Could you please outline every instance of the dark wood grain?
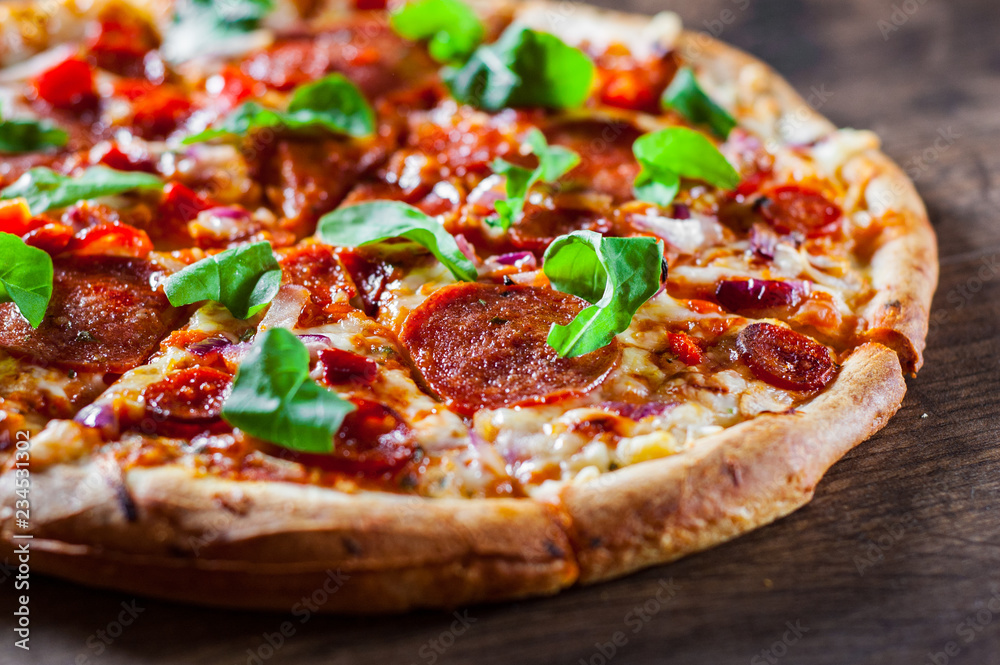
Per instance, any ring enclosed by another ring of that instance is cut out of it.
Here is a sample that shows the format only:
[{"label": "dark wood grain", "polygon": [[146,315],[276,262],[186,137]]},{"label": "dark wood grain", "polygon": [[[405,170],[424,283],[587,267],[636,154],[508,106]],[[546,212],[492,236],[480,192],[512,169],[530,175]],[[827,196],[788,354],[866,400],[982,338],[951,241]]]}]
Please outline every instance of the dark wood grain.
[{"label": "dark wood grain", "polygon": [[[819,110],[839,125],[874,129],[883,137],[887,152],[913,173],[939,233],[942,271],[925,369],[912,382],[903,408],[881,434],[856,449],[830,471],[810,505],[780,522],[708,552],[616,582],[531,602],[468,609],[468,628],[456,636],[454,616],[432,613],[377,619],[314,618],[294,626],[296,633],[264,663],[402,664],[683,663],[927,664],[1000,665],[1000,612],[988,610],[991,597],[1000,592],[1000,45],[1000,4],[992,0],[623,0],[604,4],[650,13],[672,7],[694,27],[723,27],[721,38],[766,59],[804,93],[816,87],[828,97]],[[252,653],[269,654],[265,635],[276,633],[289,616],[211,611],[84,589],[53,580],[32,579],[33,649],[28,655],[11,648],[12,579],[4,580],[0,663],[57,663],[233,665],[247,663]],[[142,610],[135,622],[99,654],[98,634],[133,600]],[[891,21],[894,4],[912,15],[884,39],[878,21]]]}]

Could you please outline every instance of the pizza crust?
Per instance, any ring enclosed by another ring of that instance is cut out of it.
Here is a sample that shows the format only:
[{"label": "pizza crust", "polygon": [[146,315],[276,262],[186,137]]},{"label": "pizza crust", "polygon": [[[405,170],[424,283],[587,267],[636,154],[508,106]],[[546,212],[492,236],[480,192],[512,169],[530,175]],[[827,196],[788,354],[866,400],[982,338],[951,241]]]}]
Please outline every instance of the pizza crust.
[{"label": "pizza crust", "polygon": [[[307,598],[326,597],[314,611],[352,613],[401,611],[417,607],[444,607],[554,593],[573,584],[597,582],[711,547],[790,513],[810,499],[823,473],[850,449],[880,429],[899,407],[906,389],[902,372],[919,369],[937,271],[935,240],[923,206],[911,183],[888,158],[873,148],[853,157],[861,163],[847,172],[894,191],[893,210],[898,222],[880,238],[871,260],[876,296],[863,311],[865,342],[847,358],[837,379],[816,399],[794,413],[765,415],[701,440],[690,452],[627,467],[586,483],[567,485],[552,504],[522,499],[434,500],[373,493],[352,495],[304,485],[241,482],[206,477],[181,467],[136,469],[117,479],[98,458],[74,465],[55,466],[32,475],[33,561],[35,569],[86,584],[210,605],[290,610]],[[740,113],[767,139],[790,141],[781,119],[794,113],[818,138],[835,130],[782,79],[758,60],[703,35],[683,33],[678,44],[699,47],[687,53],[709,88],[733,80],[754,90],[754,108]],[[588,22],[646,29],[652,19],[576,6],[566,15],[556,3],[505,4],[521,16],[562,16],[561,21],[538,27],[561,33]],[[0,554],[14,551],[13,471],[0,477]],[[719,93],[719,98],[740,106],[740,90]],[[662,21],[664,39],[675,39],[668,21]]]}]

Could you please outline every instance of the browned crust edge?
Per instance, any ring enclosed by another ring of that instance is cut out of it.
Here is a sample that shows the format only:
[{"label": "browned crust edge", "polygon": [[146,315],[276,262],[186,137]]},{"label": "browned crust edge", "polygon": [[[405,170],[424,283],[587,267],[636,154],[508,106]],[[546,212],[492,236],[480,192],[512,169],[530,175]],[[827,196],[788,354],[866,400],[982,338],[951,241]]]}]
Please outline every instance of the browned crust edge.
[{"label": "browned crust edge", "polygon": [[[898,407],[906,390],[898,357],[885,345],[868,342],[848,357],[837,380],[819,397],[795,414],[766,415],[700,441],[692,452],[615,471],[587,484],[568,486],[560,495],[561,508],[520,500],[425,500],[373,495],[347,496],[313,487],[192,478],[186,470],[167,468],[129,472],[123,484],[107,481],[98,459],[84,466],[61,466],[33,476],[34,568],[83,583],[209,605],[292,610],[305,598],[324,589],[327,597],[318,612],[392,612],[418,607],[443,607],[553,593],[576,582],[596,582],[710,547],[785,515],[807,502],[824,472],[846,452],[882,427]],[[884,290],[869,306],[869,337],[900,351],[908,371],[918,368],[936,274],[934,239],[923,206],[908,180],[886,157],[872,150],[875,169],[899,181],[901,202],[914,211],[872,257],[873,279]],[[12,472],[0,477],[1,554],[13,552]],[[757,60],[706,37],[698,37],[710,62],[734,71]],[[817,122],[825,123],[779,76],[768,70],[771,93],[784,112],[811,113]],[[603,19],[646,24],[648,18],[592,10]],[[131,522],[122,506],[122,487],[140,519]],[[532,2],[517,11],[555,6]],[[898,275],[918,274],[915,285]]]}]

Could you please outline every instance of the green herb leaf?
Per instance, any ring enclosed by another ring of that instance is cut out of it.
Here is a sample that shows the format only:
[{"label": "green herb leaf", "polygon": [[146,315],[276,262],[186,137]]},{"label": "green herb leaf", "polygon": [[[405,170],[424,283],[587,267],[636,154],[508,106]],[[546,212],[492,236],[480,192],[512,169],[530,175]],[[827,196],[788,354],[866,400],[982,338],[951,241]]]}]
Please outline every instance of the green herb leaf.
[{"label": "green herb leaf", "polygon": [[175,4],[173,25],[167,31],[161,51],[169,62],[178,63],[200,55],[221,55],[238,52],[245,47],[240,37],[260,27],[260,23],[275,7],[275,0],[179,0]]},{"label": "green herb leaf", "polygon": [[397,201],[373,201],[336,210],[323,216],[319,221],[318,230],[319,237],[325,242],[332,245],[352,247],[382,242],[394,238],[403,238],[416,242],[428,250],[461,281],[476,281],[478,274],[475,266],[460,250],[453,236],[446,231],[441,223],[416,208]]},{"label": "green herb leaf", "polygon": [[48,148],[58,148],[66,145],[68,141],[68,134],[63,130],[48,122],[25,119],[11,119],[0,122],[0,153],[22,153],[39,151]]},{"label": "green herb leaf", "polygon": [[459,0],[417,0],[402,6],[391,15],[391,25],[398,34],[410,40],[430,40],[428,46],[431,56],[440,62],[452,62],[465,60],[482,41],[485,33],[484,27],[475,13],[470,7]]},{"label": "green herb leaf", "polygon": [[21,239],[12,234],[0,233],[0,256],[4,257],[0,265],[0,303],[13,302],[20,312],[28,321],[33,328],[37,328],[44,318],[53,290],[53,263],[49,254],[37,248],[26,245]]},{"label": "green herb leaf", "polygon": [[330,453],[333,449],[333,438],[346,416],[357,407],[309,379],[309,351],[294,333],[282,328],[270,328],[256,341],[239,367],[231,393],[223,405],[222,416],[227,422],[253,436],[293,450],[312,453]]},{"label": "green herb leaf", "polygon": [[640,172],[634,184],[634,192],[638,200],[649,202],[662,206],[669,206],[676,197],[680,189],[680,177],[674,172],[664,169],[657,169],[647,165]]},{"label": "green herb leaf", "polygon": [[608,345],[616,335],[627,329],[637,310],[660,289],[663,258],[663,243],[648,237],[621,238],[605,237],[591,231],[579,231],[556,238],[544,254],[543,270],[555,289],[587,300],[593,305],[583,310],[567,325],[552,324],[547,341],[561,357],[574,357],[594,351]]},{"label": "green herb leaf", "polygon": [[278,128],[288,132],[307,133],[322,131],[359,137],[369,136],[375,131],[375,113],[359,89],[348,79],[341,74],[336,73],[295,89],[286,112],[266,108],[255,102],[246,102],[236,109],[217,126],[184,139],[184,145],[207,141],[222,137],[242,137],[251,132],[267,128]]},{"label": "green herb leaf", "polygon": [[553,35],[515,24],[509,27],[494,44],[480,46],[462,68],[446,68],[442,75],[457,100],[490,111],[497,111],[509,107],[575,108],[583,104],[589,94],[594,75],[594,65],[585,53],[568,45]]},{"label": "green herb leaf", "polygon": [[549,146],[542,132],[533,128],[526,137],[526,142],[538,158],[539,166],[533,171],[513,164],[501,158],[497,158],[491,166],[495,173],[506,176],[507,201],[497,201],[496,208],[500,227],[505,231],[520,218],[531,188],[539,181],[554,183],[580,163],[580,155],[562,146]]},{"label": "green herb leaf", "polygon": [[44,167],[32,168],[0,193],[0,199],[25,198],[32,214],[37,215],[50,210],[65,208],[79,201],[120,194],[136,190],[162,189],[164,182],[158,177],[147,173],[118,171],[102,166],[88,167],[80,176],[66,176]]},{"label": "green herb leaf", "polygon": [[642,169],[635,182],[635,193],[638,199],[661,205],[668,205],[676,195],[681,177],[700,180],[720,188],[729,189],[739,184],[740,176],[710,140],[697,131],[680,127],[672,127],[644,135],[634,142],[633,151]]},{"label": "green herb leaf", "polygon": [[679,70],[661,98],[661,102],[665,109],[673,109],[694,124],[706,125],[718,136],[725,139],[736,125],[736,120],[727,112],[710,98],[699,85],[692,70],[685,67]]},{"label": "green herb leaf", "polygon": [[275,259],[269,242],[265,241],[230,249],[197,262],[170,276],[163,285],[171,305],[180,306],[211,299],[223,305],[238,319],[247,319],[261,310],[274,298],[280,287],[282,273],[279,264]]}]

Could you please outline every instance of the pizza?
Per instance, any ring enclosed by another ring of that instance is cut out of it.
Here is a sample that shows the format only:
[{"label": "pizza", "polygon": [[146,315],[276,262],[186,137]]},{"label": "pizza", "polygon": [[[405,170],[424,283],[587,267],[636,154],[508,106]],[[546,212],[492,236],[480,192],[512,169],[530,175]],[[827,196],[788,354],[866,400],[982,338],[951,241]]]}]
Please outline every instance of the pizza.
[{"label": "pizza", "polygon": [[613,578],[714,546],[784,516],[808,502],[825,470],[893,416],[921,363],[937,269],[936,242],[920,197],[871,132],[833,127],[766,65],[705,35],[683,30],[676,15],[638,16],[542,2],[356,1],[65,0],[0,6],[0,484],[3,555],[28,552],[34,570],[90,585],[221,607],[286,608],[336,579],[324,612],[390,612],[537,596]]}]

